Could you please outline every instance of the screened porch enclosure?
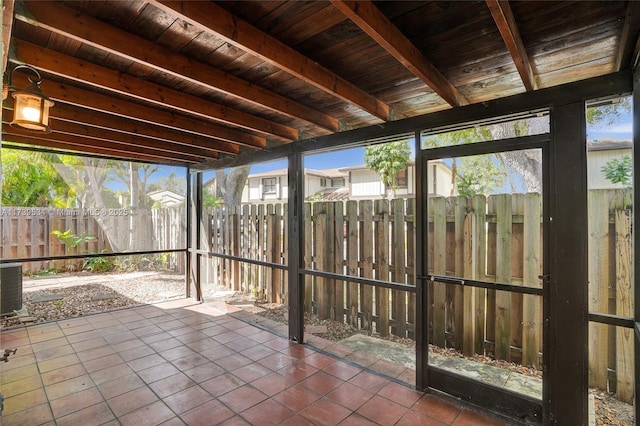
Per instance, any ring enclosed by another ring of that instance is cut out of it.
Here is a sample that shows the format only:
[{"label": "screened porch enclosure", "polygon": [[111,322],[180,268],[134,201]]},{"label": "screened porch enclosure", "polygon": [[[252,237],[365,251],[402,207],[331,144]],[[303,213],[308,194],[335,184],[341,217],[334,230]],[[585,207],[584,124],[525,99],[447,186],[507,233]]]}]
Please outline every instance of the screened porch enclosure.
[{"label": "screened porch enclosure", "polygon": [[[428,133],[417,129],[413,134],[418,136],[416,164],[415,187],[408,198],[361,199],[338,201],[309,199],[303,167],[295,170],[296,156],[320,155],[324,152],[339,152],[343,143],[353,148],[361,137],[369,145],[410,137],[412,133],[386,134],[392,131],[355,131],[340,142],[329,138],[299,144],[299,154],[289,154],[288,201],[246,205],[237,209],[215,208],[201,219],[210,251],[200,253],[212,258],[203,268],[218,268],[211,280],[257,295],[267,303],[287,304],[290,339],[317,343],[313,319],[339,322],[377,340],[382,348],[385,341],[406,340],[405,351],[416,355],[407,362],[403,355],[372,366],[407,383],[436,388],[483,406],[501,406],[501,411],[522,421],[547,422],[553,406],[546,404],[558,390],[553,382],[568,373],[557,371],[556,347],[564,347],[587,360],[573,378],[580,378],[585,387],[576,402],[588,406],[587,388],[606,390],[629,402],[628,384],[634,381],[635,370],[628,361],[636,358],[625,331],[632,321],[609,311],[590,315],[590,327],[575,328],[588,300],[595,299],[592,267],[609,268],[604,274],[625,275],[632,265],[622,244],[631,244],[629,224],[631,191],[616,187],[594,190],[587,182],[586,161],[583,180],[573,173],[560,179],[561,172],[578,167],[576,156],[586,158],[587,144],[581,135],[587,132],[586,101],[572,103],[571,120],[557,118],[569,106],[554,106],[551,99],[546,103],[533,102],[529,109],[546,107],[546,125],[533,124],[532,133],[519,136],[504,134],[491,142],[481,138],[462,145],[429,147],[424,141],[441,125],[446,136],[455,122],[461,130],[472,118],[479,129],[488,112],[470,107],[468,114],[438,113]],[[510,158],[537,164],[533,181],[505,182],[493,190],[460,195],[468,187],[445,185],[446,196],[434,193],[436,174],[430,172],[439,162],[465,164],[498,164],[502,151]],[[483,358],[519,365],[525,375],[490,370],[442,357],[443,349],[474,359]],[[552,314],[555,300],[566,291],[564,304],[579,303],[584,307],[573,312],[576,317],[563,323],[554,322],[553,316],[572,314],[563,304],[561,313]],[[599,215],[607,222],[607,242],[599,247],[591,227],[594,215]],[[603,364],[601,358],[587,355],[609,350],[608,378],[598,386],[593,376]],[[580,270],[584,281],[565,275],[567,254],[553,258],[568,249],[575,251],[570,267]],[[357,362],[348,339],[327,349]],[[592,340],[598,326],[607,331],[613,325],[599,345]],[[618,280],[623,299],[631,287]],[[292,203],[296,188],[302,192],[297,205]],[[598,259],[607,258],[607,266],[592,259],[598,249]],[[501,122],[499,116],[491,116],[489,127]],[[562,150],[574,146],[568,158]],[[527,118],[516,114],[515,124]],[[585,191],[575,191],[580,180]],[[580,347],[574,339],[582,332]],[[539,122],[540,113],[534,114],[534,124]],[[557,402],[565,407],[566,395]],[[575,207],[579,199],[585,210]],[[566,125],[573,130],[560,133]],[[298,236],[290,235],[298,226]],[[298,262],[298,272],[290,270]],[[497,101],[495,111],[502,111]]]},{"label": "screened porch enclosure", "polygon": [[[53,1],[11,0],[3,2],[3,57],[2,192],[0,264],[28,274],[72,274],[88,281],[115,270],[134,274],[153,267],[172,273],[165,292],[175,299],[176,278],[184,305],[227,310],[221,319],[172,310],[173,321],[197,317],[215,327],[226,324],[260,336],[279,334],[277,344],[335,359],[414,391],[442,395],[511,424],[588,424],[607,410],[603,403],[619,403],[627,423],[637,423],[640,400],[640,289],[637,176],[640,106],[640,1],[549,2],[488,0],[479,2],[295,1]],[[268,352],[260,342],[231,334],[237,359],[228,361],[227,375],[249,344]],[[158,310],[139,308],[134,315],[154,311],[143,323],[160,336]],[[238,407],[230,416],[257,424]],[[46,302],[64,312],[66,302],[57,298]],[[408,420],[418,418],[413,406],[403,408]],[[22,109],[24,96],[40,99]],[[154,172],[166,185],[154,188]],[[186,423],[178,409],[166,411]],[[27,334],[6,334],[14,339],[32,338]],[[267,404],[282,404],[273,394]],[[354,408],[345,416],[362,417]]]}]

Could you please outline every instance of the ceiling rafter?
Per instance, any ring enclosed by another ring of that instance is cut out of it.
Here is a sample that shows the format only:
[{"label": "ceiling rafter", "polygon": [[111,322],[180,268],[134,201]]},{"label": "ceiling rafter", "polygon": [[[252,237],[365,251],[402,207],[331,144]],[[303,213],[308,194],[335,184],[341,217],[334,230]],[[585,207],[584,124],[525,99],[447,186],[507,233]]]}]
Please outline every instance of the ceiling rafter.
[{"label": "ceiling rafter", "polygon": [[138,159],[148,161],[156,161],[176,163],[187,163],[196,164],[201,163],[192,157],[185,156],[182,154],[164,152],[142,147],[138,147],[132,150],[131,146],[112,141],[103,141],[99,144],[82,137],[73,135],[67,135],[54,132],[47,134],[37,134],[22,132],[11,127],[7,124],[3,123],[2,128],[3,140],[7,142],[23,143],[43,146],[65,150],[71,150],[111,156],[116,156],[129,159]]},{"label": "ceiling rafter", "polygon": [[636,1],[628,1],[625,17],[620,35],[620,40],[616,57],[615,71],[619,71],[623,69],[632,67],[636,64],[632,63],[637,60],[637,50],[640,43],[640,2]]},{"label": "ceiling rafter", "polygon": [[197,161],[214,158],[218,157],[217,152],[201,150],[193,147],[188,147],[172,144],[141,136],[125,134],[111,130],[98,128],[75,123],[54,120],[55,124],[56,133],[80,137],[92,140],[109,141],[111,145],[115,143],[129,146],[132,151],[138,147],[171,154],[179,155]]},{"label": "ceiling rafter", "polygon": [[127,59],[208,89],[238,98],[257,106],[264,107],[292,118],[305,121],[329,132],[339,131],[339,123],[334,117],[287,98],[179,53],[173,52],[149,41],[85,15],[56,2],[28,1],[25,8],[16,9],[16,18],[29,24],[47,29],[55,33],[71,38],[120,57]]},{"label": "ceiling rafter", "polygon": [[332,4],[351,20],[363,31],[373,39],[410,71],[421,80],[449,104],[455,107],[469,104],[467,100],[456,88],[402,33],[371,1],[352,1],[332,0]]},{"label": "ceiling rafter", "polygon": [[11,38],[13,21],[14,7],[15,2],[12,0],[7,1],[2,1],[2,40],[4,40],[2,51],[2,70],[4,71],[7,65],[9,49],[9,42],[8,42]]},{"label": "ceiling rafter", "polygon": [[[242,128],[248,130],[282,138],[292,141],[297,139],[297,130],[293,128],[217,104],[152,82],[143,80],[127,74],[93,64],[22,40],[14,39],[15,52],[20,59],[41,70],[60,76],[81,82],[85,82],[100,88],[115,92],[122,95],[129,96],[161,106],[172,108],[184,113]],[[260,142],[253,146],[257,148],[266,148],[266,143]]]},{"label": "ceiling rafter", "polygon": [[[204,160],[218,158],[218,152],[211,150],[205,150],[191,146],[181,146],[180,144],[170,143],[145,136],[123,133],[115,130],[95,127],[82,123],[76,123],[53,118],[54,126],[52,126],[57,138],[69,136],[75,138],[79,138],[89,144],[94,141],[108,142],[110,147],[112,144],[118,145],[128,146],[130,151],[136,151],[139,147],[148,150],[157,151],[166,155],[178,155],[180,158],[189,159],[196,162],[200,162]],[[8,124],[12,121],[12,110],[4,109],[2,115],[3,123]],[[24,134],[30,133],[15,129],[11,133]]]},{"label": "ceiling rafter", "polygon": [[223,8],[211,2],[200,2],[152,0],[148,2],[171,14],[176,15],[181,19],[230,43],[276,66],[333,96],[337,97],[355,106],[385,122],[389,120],[390,110],[388,105],[312,60],[304,56],[292,48],[235,16]]},{"label": "ceiling rafter", "polygon": [[192,148],[196,152],[208,151],[215,152],[220,152],[214,148],[219,141],[197,135],[142,122],[93,110],[90,110],[62,103],[58,103],[50,110],[50,117],[56,119],[92,126],[97,128],[115,130],[122,133],[140,136],[155,139],[162,143],[173,143],[182,146],[188,150]]},{"label": "ceiling rafter", "polygon": [[55,100],[86,108],[137,120],[144,122],[200,135],[216,140],[209,145],[212,149],[231,154],[237,154],[239,150],[238,144],[254,146],[257,140],[265,140],[263,138],[174,113],[145,106],[82,89],[74,86],[58,83],[50,79],[45,79],[42,84],[42,88],[49,97]]},{"label": "ceiling rafter", "polygon": [[508,0],[486,0],[487,5],[502,37],[510,53],[524,85],[527,91],[537,90],[538,86],[533,70],[516,22]]}]

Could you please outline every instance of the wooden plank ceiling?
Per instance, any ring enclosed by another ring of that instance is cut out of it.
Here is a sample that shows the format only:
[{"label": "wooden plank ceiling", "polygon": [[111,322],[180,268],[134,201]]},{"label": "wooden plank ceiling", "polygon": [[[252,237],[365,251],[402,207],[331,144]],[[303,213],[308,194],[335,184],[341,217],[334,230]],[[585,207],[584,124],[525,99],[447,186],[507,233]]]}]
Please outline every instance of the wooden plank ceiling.
[{"label": "wooden plank ceiling", "polygon": [[11,34],[9,51],[3,57],[8,70],[21,63],[33,65],[43,76],[42,90],[57,103],[51,110],[51,133],[43,136],[10,128],[12,99],[3,102],[3,140],[130,159],[205,166],[209,160],[314,137],[503,97],[632,68],[638,56],[638,31],[640,27],[640,1],[549,2],[488,0],[484,1],[408,1],[404,2],[294,1],[128,1],[5,1],[3,36]]}]

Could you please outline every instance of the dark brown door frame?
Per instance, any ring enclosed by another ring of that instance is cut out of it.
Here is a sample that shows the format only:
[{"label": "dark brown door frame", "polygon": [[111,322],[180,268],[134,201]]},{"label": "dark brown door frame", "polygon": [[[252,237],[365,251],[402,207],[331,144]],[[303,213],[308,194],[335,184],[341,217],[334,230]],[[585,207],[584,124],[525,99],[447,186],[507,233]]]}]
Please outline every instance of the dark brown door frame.
[{"label": "dark brown door frame", "polygon": [[[634,262],[634,320],[635,324],[634,331],[634,358],[635,380],[635,391],[634,395],[635,403],[635,413],[634,413],[636,424],[640,423],[640,232],[633,232]],[[637,230],[640,223],[640,208],[637,207],[640,200],[640,66],[636,66],[633,76],[633,149],[634,167],[633,220],[634,228]]]},{"label": "dark brown door frame", "polygon": [[588,421],[588,244],[586,133],[586,106],[584,100],[553,107],[551,115],[551,157],[550,178],[552,183],[551,194],[550,255],[551,259],[548,302],[550,343],[547,349],[549,356],[546,374],[549,381],[549,398],[544,423],[586,425]]},{"label": "dark brown door frame", "polygon": [[[420,135],[416,134],[416,155],[420,170],[416,193],[416,296],[416,388],[424,390],[432,388],[528,424],[542,423],[546,411],[544,401],[548,400],[549,391],[548,380],[545,372],[542,400],[506,391],[480,381],[470,379],[428,364],[428,321],[431,304],[428,298],[427,287],[431,279],[453,285],[463,282],[463,286],[493,288],[511,292],[535,294],[545,300],[549,300],[549,282],[545,281],[542,289],[530,288],[472,280],[462,280],[452,277],[436,277],[432,275],[427,276],[429,251],[426,225],[430,183],[426,172],[429,160],[529,149],[540,149],[542,153],[543,193],[543,226],[544,232],[543,247],[543,276],[547,276],[550,267],[549,250],[549,158],[550,133],[502,140],[420,150]],[[549,345],[548,321],[545,320],[543,338],[543,365],[547,365],[549,361],[548,349]],[[548,305],[544,305],[543,318],[548,318]]]}]

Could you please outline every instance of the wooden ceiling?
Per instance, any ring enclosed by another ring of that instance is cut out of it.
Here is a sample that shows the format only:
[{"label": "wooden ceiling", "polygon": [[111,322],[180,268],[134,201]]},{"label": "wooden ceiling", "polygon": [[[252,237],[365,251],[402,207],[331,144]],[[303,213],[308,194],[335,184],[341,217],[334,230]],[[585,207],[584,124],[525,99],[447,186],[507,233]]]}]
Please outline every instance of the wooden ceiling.
[{"label": "wooden ceiling", "polygon": [[295,1],[104,1],[4,1],[3,36],[11,42],[3,58],[9,72],[16,64],[29,63],[43,74],[42,90],[57,103],[51,110],[51,133],[43,136],[10,128],[12,99],[3,102],[3,140],[115,157],[175,164],[203,164],[220,157],[247,151],[264,150],[277,145],[434,112],[630,69],[639,56],[640,2],[632,1],[405,1],[401,2]]}]

